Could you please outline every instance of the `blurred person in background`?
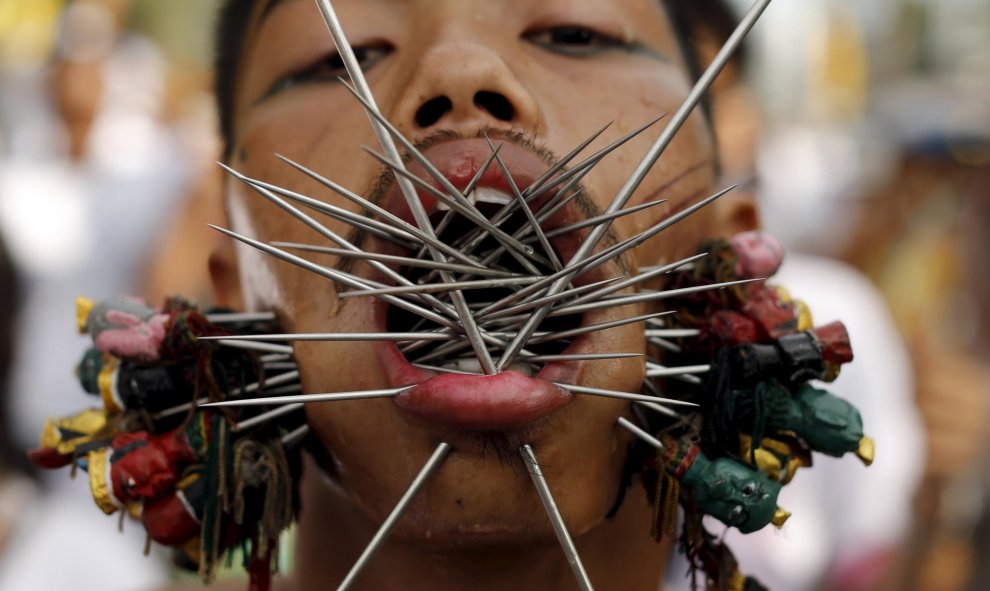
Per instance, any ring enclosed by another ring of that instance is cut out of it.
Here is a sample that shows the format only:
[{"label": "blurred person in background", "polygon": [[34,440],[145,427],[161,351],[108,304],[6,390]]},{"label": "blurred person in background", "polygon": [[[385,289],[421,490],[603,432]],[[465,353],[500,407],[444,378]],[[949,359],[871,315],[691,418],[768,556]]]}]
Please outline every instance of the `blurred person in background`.
[{"label": "blurred person in background", "polygon": [[[192,185],[192,162],[174,132],[160,121],[165,82],[163,57],[148,39],[124,29],[129,3],[118,1],[76,0],[67,4],[59,19],[54,55],[45,68],[42,87],[7,88],[7,95],[30,94],[43,100],[6,100],[8,149],[0,166],[0,224],[8,238],[12,255],[24,271],[27,296],[19,336],[19,364],[14,368],[12,409],[17,440],[24,446],[33,445],[38,426],[49,416],[74,408],[75,385],[70,372],[50,371],[51,367],[72,367],[80,353],[70,321],[73,312],[64,299],[76,294],[99,298],[118,293],[143,293],[147,277],[145,269],[179,203]],[[39,118],[49,118],[48,128],[18,125],[18,121],[34,122]]]},{"label": "blurred person in background", "polygon": [[990,4],[972,0],[956,0],[941,3],[903,2],[895,10],[887,36],[888,44],[897,49],[895,58],[877,68],[871,112],[878,131],[895,153],[884,177],[867,189],[857,207],[856,232],[839,253],[877,282],[909,347],[917,378],[917,400],[928,435],[924,478],[916,503],[916,522],[907,547],[899,589],[983,589],[986,585],[987,531],[980,532],[980,521],[987,522],[990,407],[990,372],[987,365],[990,318],[985,255],[990,187]]},{"label": "blurred person in background", "polygon": [[[982,563],[975,535],[982,515],[987,511],[990,408],[990,372],[986,364],[990,334],[987,330],[988,316],[986,244],[990,188],[990,135],[973,128],[962,135],[934,118],[928,120],[929,129],[911,129],[895,176],[864,202],[861,228],[845,255],[875,278],[883,291],[910,349],[918,381],[917,398],[928,436],[924,481],[917,499],[917,519],[905,563],[908,567],[901,588],[958,590],[986,580],[987,573],[976,570]],[[929,96],[924,100],[940,113],[951,112],[944,97]],[[917,126],[901,123],[903,132]]]},{"label": "blurred person in background", "polygon": [[14,342],[14,323],[21,295],[17,278],[12,261],[0,235],[0,555],[5,550],[16,526],[19,509],[24,505],[26,500],[25,493],[31,491],[31,486],[25,484],[25,472],[29,469],[22,450],[15,445],[11,437],[7,413],[7,403],[9,391],[7,386],[10,367],[12,363]]},{"label": "blurred person in background", "polygon": [[57,589],[70,589],[82,591],[134,591],[153,588],[164,580],[163,574],[152,561],[143,560],[126,539],[116,533],[107,521],[77,502],[75,494],[60,494],[35,479],[35,473],[26,462],[23,450],[14,440],[11,429],[14,418],[9,413],[12,390],[8,379],[11,367],[17,358],[18,335],[15,331],[16,317],[24,297],[15,267],[0,235],[0,591],[19,591]]},{"label": "blurred person in background", "polygon": [[[71,370],[84,350],[72,326],[74,296],[106,297],[115,293],[144,293],[154,272],[146,270],[181,200],[194,186],[200,153],[190,153],[177,132],[162,118],[168,103],[166,65],[159,50],[147,38],[126,28],[131,2],[112,0],[76,0],[68,3],[1,0],[0,27],[6,32],[0,45],[0,120],[3,124],[3,156],[0,162],[0,230],[8,241],[10,255],[22,271],[23,307],[15,331],[16,355],[9,382],[5,430],[21,449],[36,446],[38,430],[48,416],[66,413],[77,405],[78,384]],[[58,478],[34,485],[32,503],[21,508],[17,527],[18,543],[8,548],[0,575],[1,591],[33,589],[140,589],[156,586],[169,578],[161,560],[141,557],[144,535],[138,528],[125,528],[123,537],[116,532],[111,519],[95,514],[85,494],[86,480]],[[52,556],[59,556],[59,569],[50,568]],[[51,49],[36,39],[51,36]]]}]

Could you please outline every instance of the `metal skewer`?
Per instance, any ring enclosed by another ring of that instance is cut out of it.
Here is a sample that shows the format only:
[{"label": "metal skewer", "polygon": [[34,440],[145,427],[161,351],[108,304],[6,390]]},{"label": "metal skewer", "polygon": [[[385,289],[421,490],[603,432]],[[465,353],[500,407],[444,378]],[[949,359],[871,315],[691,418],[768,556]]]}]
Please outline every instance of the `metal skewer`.
[{"label": "metal skewer", "polygon": [[384,332],[346,333],[289,333],[249,335],[236,335],[217,337],[199,337],[200,340],[218,340],[222,343],[229,341],[240,343],[255,341],[277,341],[281,342],[304,341],[398,341],[446,341],[458,337],[452,333],[404,332]]},{"label": "metal skewer", "polygon": [[663,450],[663,446],[660,441],[638,426],[624,417],[619,417],[618,424],[629,431],[642,440],[659,450]]},{"label": "metal skewer", "polygon": [[205,315],[208,321],[215,324],[219,324],[247,322],[272,322],[276,320],[275,312],[233,312],[225,313],[214,313]]},{"label": "metal skewer", "polygon": [[203,407],[228,407],[245,406],[288,405],[298,403],[311,403],[356,400],[375,398],[393,397],[415,386],[406,386],[408,387],[385,389],[330,393],[305,394],[269,397],[234,399],[215,402],[209,402],[199,405]]},{"label": "metal skewer", "polygon": [[633,214],[638,212],[667,202],[666,198],[640,204],[633,207],[626,208],[610,214],[605,214],[587,219],[567,226],[565,226],[546,232],[546,237],[550,238],[570,233],[585,228]]},{"label": "metal skewer", "polygon": [[440,443],[399,501],[376,533],[343,581],[338,587],[338,591],[345,591],[352,586],[360,574],[391,532],[406,509],[422,486],[441,464],[451,449],[447,443]]},{"label": "metal skewer", "polygon": [[[695,85],[670,122],[613,199],[605,213],[612,213],[623,208],[683,125],[726,64],[772,0],[756,0],[750,10],[716,56],[711,64]],[[534,313],[503,353],[496,364],[497,370],[509,365],[531,335],[549,312],[549,308],[541,308]],[[589,255],[609,229],[611,222],[606,222],[594,228],[586,239],[579,247],[568,266],[573,267]],[[565,277],[556,281],[549,289],[550,294],[558,292],[570,282],[571,277]],[[672,223],[680,220],[680,216],[671,216]]]},{"label": "metal skewer", "polygon": [[592,585],[585,570],[558,508],[543,474],[532,447],[527,443],[520,448],[520,453],[547,514],[563,551],[577,581],[578,585],[582,591],[593,591]]},{"label": "metal skewer", "polygon": [[234,428],[234,431],[242,431],[264,423],[270,420],[278,418],[295,411],[303,408],[305,406],[301,403],[296,403],[283,406],[260,414],[254,417],[249,418],[237,423]]},{"label": "metal skewer", "polygon": [[678,406],[683,406],[698,407],[696,403],[676,399],[664,398],[658,398],[651,396],[641,394],[617,391],[605,389],[555,382],[553,383],[563,389],[578,394],[584,394],[628,400],[633,401],[643,401],[668,404]]},{"label": "metal skewer", "polygon": [[429,259],[415,258],[364,251],[352,251],[336,248],[288,242],[276,242],[270,243],[274,246],[333,255],[344,258],[352,258],[374,260],[384,263],[392,263],[404,266],[449,271],[459,273],[498,277],[512,277],[514,273],[487,268],[481,268],[453,263],[440,263]]}]

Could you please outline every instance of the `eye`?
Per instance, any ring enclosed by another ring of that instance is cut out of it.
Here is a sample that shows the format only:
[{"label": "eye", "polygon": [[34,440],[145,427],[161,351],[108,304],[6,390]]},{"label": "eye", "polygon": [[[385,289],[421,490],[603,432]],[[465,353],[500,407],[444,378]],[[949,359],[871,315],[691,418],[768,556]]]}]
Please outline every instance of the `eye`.
[{"label": "eye", "polygon": [[[323,57],[319,60],[293,73],[278,79],[259,100],[263,99],[301,84],[329,82],[336,82],[339,77],[347,78],[347,72],[340,54],[335,53]],[[363,71],[367,72],[392,52],[392,47],[384,43],[353,47],[354,54]]]},{"label": "eye", "polygon": [[751,482],[746,484],[742,490],[742,494],[747,497],[753,495],[756,491],[756,487],[754,483]]},{"label": "eye", "polygon": [[583,56],[591,55],[613,49],[628,49],[630,46],[620,39],[594,30],[586,27],[574,25],[566,25],[546,28],[524,34],[524,39],[547,50],[568,55]]}]

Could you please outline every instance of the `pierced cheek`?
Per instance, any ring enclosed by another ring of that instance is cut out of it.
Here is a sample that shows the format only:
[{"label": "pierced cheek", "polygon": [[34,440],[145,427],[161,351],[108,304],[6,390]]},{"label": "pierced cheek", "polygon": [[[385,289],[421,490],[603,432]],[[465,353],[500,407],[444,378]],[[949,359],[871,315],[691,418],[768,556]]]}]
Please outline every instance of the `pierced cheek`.
[{"label": "pierced cheek", "polygon": [[[297,118],[270,116],[255,116],[242,130],[238,143],[238,150],[235,155],[238,161],[234,164],[245,168],[241,172],[266,181],[274,175],[281,175],[285,173],[287,165],[276,158],[275,154],[283,154],[291,158],[303,158],[310,153],[310,145],[326,136],[330,131],[326,129],[316,129],[312,126],[303,125]],[[294,133],[286,134],[286,128],[291,128]]]},{"label": "pierced cheek", "polygon": [[298,330],[302,332],[320,332],[328,321],[332,320],[337,316],[341,303],[338,293],[336,284],[327,279],[315,277],[306,270],[297,268],[287,268],[283,272],[287,274],[285,285],[287,285],[287,297],[291,299],[294,312],[294,317]]}]

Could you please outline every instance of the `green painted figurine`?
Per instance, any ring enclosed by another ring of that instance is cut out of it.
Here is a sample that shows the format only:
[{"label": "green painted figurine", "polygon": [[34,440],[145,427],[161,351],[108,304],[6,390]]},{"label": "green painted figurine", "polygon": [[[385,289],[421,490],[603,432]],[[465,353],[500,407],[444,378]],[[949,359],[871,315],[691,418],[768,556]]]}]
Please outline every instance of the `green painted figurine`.
[{"label": "green painted figurine", "polygon": [[782,485],[769,479],[765,474],[730,458],[709,459],[696,444],[684,439],[680,440],[665,435],[661,440],[664,446],[661,456],[665,469],[689,491],[702,512],[713,516],[727,525],[735,527],[745,534],[757,531],[771,523],[780,528],[790,515],[776,504]]},{"label": "green painted figurine", "polygon": [[814,450],[835,457],[840,457],[847,453],[853,452],[867,465],[872,463],[874,452],[873,440],[864,435],[862,418],[857,408],[845,400],[825,391],[805,384],[792,391],[772,379],[758,384],[754,390],[735,391],[734,401],[736,412],[741,425],[755,435],[771,435],[775,433],[793,433]]}]

